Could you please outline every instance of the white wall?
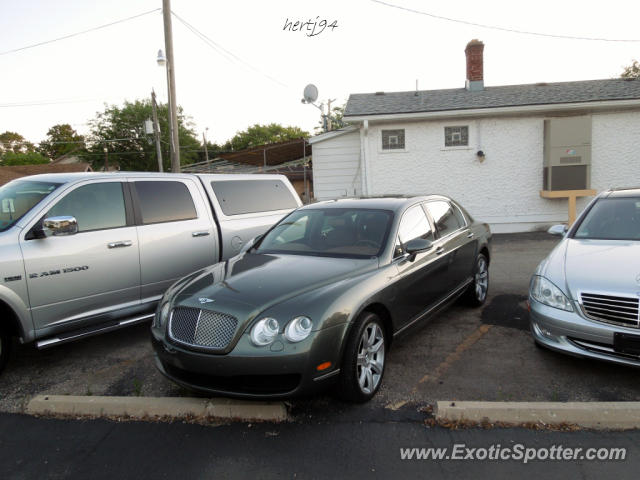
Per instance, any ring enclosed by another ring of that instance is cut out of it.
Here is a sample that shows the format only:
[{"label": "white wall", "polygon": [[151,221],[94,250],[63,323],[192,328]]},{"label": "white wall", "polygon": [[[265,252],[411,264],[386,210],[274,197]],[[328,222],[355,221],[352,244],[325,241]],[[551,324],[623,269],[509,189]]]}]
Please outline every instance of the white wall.
[{"label": "white wall", "polygon": [[321,200],[350,196],[357,196],[362,194],[361,181],[360,154],[360,134],[358,130],[312,144],[314,195],[316,199]]},{"label": "white wall", "polygon": [[[422,194],[438,193],[450,196],[460,202],[474,217],[491,224],[494,233],[536,230],[555,223],[567,222],[568,213],[567,199],[541,199],[543,160],[543,116],[520,118],[490,118],[479,120],[447,121],[427,121],[378,125],[370,125],[367,138],[369,157],[367,176],[370,189],[367,194],[379,195],[387,193]],[[591,188],[598,190],[621,185],[640,185],[640,112],[593,114]],[[444,126],[469,125],[469,148],[444,148]],[[381,128],[387,129],[405,128],[406,151],[381,151]],[[590,198],[578,199],[578,213],[586,206]],[[482,149],[487,157],[481,163],[475,153]],[[316,181],[316,153],[314,144],[314,186]],[[321,142],[327,144],[334,140]]]},{"label": "white wall", "polygon": [[640,187],[640,111],[623,113],[600,115],[593,115],[592,146],[593,161],[592,166],[592,188],[599,190],[615,187],[627,187],[631,186]]}]

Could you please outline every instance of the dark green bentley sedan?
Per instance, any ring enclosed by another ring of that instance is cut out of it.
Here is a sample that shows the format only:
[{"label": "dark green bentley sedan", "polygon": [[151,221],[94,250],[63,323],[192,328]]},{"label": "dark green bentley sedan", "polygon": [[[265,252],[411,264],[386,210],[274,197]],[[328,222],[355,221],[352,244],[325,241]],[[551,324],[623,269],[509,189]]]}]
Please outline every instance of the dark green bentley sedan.
[{"label": "dark green bentley sedan", "polygon": [[184,278],[172,286],[161,299],[151,331],[159,371],[175,383],[200,392],[251,398],[282,398],[305,394],[333,385],[340,396],[349,401],[362,402],[372,399],[381,384],[392,339],[463,295],[470,305],[482,306],[487,296],[491,233],[488,225],[474,221],[464,209],[447,197],[440,196],[348,199],[317,203],[296,209],[262,236],[248,243],[241,254]]}]

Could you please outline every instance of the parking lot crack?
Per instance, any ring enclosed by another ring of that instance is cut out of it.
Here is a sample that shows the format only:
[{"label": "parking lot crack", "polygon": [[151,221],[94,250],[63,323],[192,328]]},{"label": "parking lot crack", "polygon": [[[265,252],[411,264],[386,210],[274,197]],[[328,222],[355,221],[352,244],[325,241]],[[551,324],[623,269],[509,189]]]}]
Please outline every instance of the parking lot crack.
[{"label": "parking lot crack", "polygon": [[413,388],[412,393],[417,392],[419,385],[428,382],[438,381],[441,377],[453,364],[459,360],[463,353],[476,343],[479,340],[490,330],[491,325],[482,325],[467,337],[456,347],[454,351],[449,354],[431,373],[425,375],[419,380],[417,385]]}]

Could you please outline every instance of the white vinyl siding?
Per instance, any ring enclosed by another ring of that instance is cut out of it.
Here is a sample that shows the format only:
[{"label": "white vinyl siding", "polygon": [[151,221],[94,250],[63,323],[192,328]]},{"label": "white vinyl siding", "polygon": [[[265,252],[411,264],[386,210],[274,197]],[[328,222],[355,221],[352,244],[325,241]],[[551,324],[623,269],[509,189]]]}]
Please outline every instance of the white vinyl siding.
[{"label": "white vinyl siding", "polygon": [[313,144],[313,170],[314,194],[317,200],[333,199],[348,196],[361,196],[360,144],[359,131],[348,133]]}]

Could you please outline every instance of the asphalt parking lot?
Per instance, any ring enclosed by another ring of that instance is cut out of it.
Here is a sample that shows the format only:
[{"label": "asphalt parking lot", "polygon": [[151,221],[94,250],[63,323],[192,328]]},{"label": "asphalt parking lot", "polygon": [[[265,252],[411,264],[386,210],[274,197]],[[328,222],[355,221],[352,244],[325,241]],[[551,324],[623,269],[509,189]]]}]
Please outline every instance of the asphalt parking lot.
[{"label": "asphalt parking lot", "polygon": [[[389,356],[383,385],[377,396],[367,405],[355,407],[342,404],[329,395],[291,401],[292,411],[300,419],[359,412],[364,415],[413,413],[439,400],[538,401],[630,401],[640,399],[637,369],[565,356],[535,347],[528,331],[528,315],[525,304],[530,275],[540,260],[551,250],[558,240],[545,233],[495,235],[490,271],[489,297],[483,309],[473,309],[456,305],[394,343]],[[0,377],[0,411],[20,412],[31,396],[37,394],[167,396],[181,396],[190,394],[166,380],[155,370],[147,325],[143,325],[40,351],[31,346],[16,345],[6,370]]]}]

